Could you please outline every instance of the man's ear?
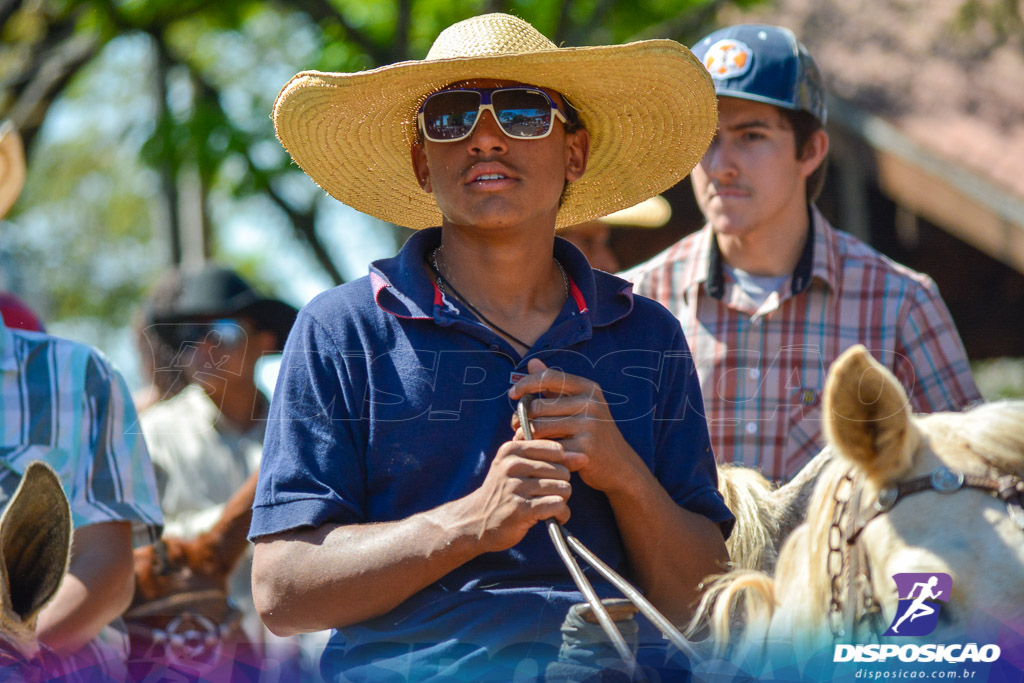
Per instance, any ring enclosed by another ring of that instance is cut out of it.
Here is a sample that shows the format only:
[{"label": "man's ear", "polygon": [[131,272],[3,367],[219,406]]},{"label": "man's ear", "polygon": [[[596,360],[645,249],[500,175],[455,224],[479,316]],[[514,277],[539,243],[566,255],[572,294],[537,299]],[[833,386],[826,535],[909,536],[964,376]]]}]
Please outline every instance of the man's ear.
[{"label": "man's ear", "polygon": [[824,129],[819,128],[811,134],[803,148],[803,155],[798,159],[805,178],[810,176],[821,165],[828,153],[829,147],[829,138]]},{"label": "man's ear", "polygon": [[584,175],[589,157],[589,133],[586,129],[581,127],[574,131],[566,134],[566,161],[565,180],[570,183],[580,179]]},{"label": "man's ear", "polygon": [[415,142],[411,147],[410,151],[413,171],[421,188],[428,193],[432,192],[432,187],[430,182],[429,169],[423,144],[419,142]]}]

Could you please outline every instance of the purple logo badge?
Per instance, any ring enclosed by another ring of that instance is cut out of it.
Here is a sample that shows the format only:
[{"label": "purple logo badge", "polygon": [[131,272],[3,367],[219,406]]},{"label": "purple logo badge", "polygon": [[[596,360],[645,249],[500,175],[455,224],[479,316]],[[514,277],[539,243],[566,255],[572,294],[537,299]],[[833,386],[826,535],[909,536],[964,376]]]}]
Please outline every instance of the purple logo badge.
[{"label": "purple logo badge", "polygon": [[940,606],[937,601],[949,602],[953,579],[946,573],[901,573],[892,576],[897,585],[899,600],[898,607],[892,623],[883,636],[924,636],[933,632],[937,624]]}]

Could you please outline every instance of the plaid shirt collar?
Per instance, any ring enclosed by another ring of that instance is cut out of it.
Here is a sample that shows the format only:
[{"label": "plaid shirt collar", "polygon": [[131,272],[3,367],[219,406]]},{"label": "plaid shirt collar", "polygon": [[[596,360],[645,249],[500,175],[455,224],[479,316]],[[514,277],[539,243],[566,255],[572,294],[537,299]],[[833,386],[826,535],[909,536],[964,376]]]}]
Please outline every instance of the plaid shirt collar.
[{"label": "plaid shirt collar", "polygon": [[[810,223],[813,229],[793,273],[791,281],[791,296],[804,292],[814,279],[820,279],[834,290],[839,282],[837,245],[834,232],[815,205],[808,205]],[[710,296],[721,300],[725,293],[725,282],[721,252],[716,238],[709,224],[705,225],[698,237],[693,265],[683,275],[683,288],[688,294],[697,286],[704,284]]]}]

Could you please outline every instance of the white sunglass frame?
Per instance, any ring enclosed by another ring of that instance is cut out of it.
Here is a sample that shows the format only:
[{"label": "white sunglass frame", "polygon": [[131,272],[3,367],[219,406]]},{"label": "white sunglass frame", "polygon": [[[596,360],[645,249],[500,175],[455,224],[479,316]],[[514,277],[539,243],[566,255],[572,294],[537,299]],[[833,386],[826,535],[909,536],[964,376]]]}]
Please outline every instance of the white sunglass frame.
[{"label": "white sunglass frame", "polygon": [[[548,137],[554,129],[554,120],[556,116],[565,126],[568,122],[550,95],[539,89],[519,86],[496,88],[454,88],[442,90],[434,93],[427,97],[420,106],[417,118],[419,129],[425,139],[437,143],[458,142],[470,138],[482,117],[482,113],[486,110],[490,112],[496,124],[503,134],[510,138],[520,140],[538,140]],[[510,134],[503,126],[491,102],[491,98],[495,92],[518,90],[540,94],[547,100],[550,106],[550,118],[547,130],[543,135],[527,136]],[[428,101],[435,96],[446,92],[474,92],[480,96],[480,102],[478,106],[477,115],[467,133],[457,138],[450,138],[442,139],[431,137],[427,131],[425,124],[424,109]]]}]

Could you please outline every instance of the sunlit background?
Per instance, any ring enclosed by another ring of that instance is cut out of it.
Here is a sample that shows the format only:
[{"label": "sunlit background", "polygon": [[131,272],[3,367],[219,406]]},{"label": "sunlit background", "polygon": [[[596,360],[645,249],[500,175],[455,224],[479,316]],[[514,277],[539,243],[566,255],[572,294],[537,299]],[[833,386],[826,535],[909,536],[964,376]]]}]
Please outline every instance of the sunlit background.
[{"label": "sunlit background", "polygon": [[[365,274],[369,261],[394,254],[409,232],[359,214],[323,194],[289,159],[274,137],[269,113],[280,87],[299,70],[351,71],[423,56],[439,30],[458,20],[487,11],[513,12],[530,21],[558,44],[578,46],[664,36],[689,44],[726,21],[758,20],[790,25],[818,57],[834,95],[832,170],[822,208],[834,222],[896,258],[932,275],[946,296],[987,395],[1024,394],[1024,369],[1014,358],[1024,352],[1024,179],[1006,158],[1024,159],[1024,31],[1017,0],[948,0],[872,3],[871,17],[853,0],[490,0],[296,0],[292,2],[177,0],[0,0],[0,118],[12,119],[26,141],[29,171],[23,196],[0,225],[0,288],[16,292],[42,316],[51,332],[95,344],[112,358],[135,388],[141,383],[133,323],[148,288],[167,266],[214,260],[234,266],[270,293],[299,307],[320,291]],[[674,207],[672,223],[659,230],[616,229],[612,244],[624,268],[652,255],[701,224],[686,181],[665,194]],[[908,157],[877,134],[886,125],[922,153]],[[950,68],[946,97],[932,98],[914,92],[937,94],[935,67]],[[913,168],[893,177],[885,155],[894,155]],[[964,139],[950,145],[949,118],[959,116]],[[943,187],[966,197],[941,204]],[[985,157],[992,139],[1001,143]]]}]

